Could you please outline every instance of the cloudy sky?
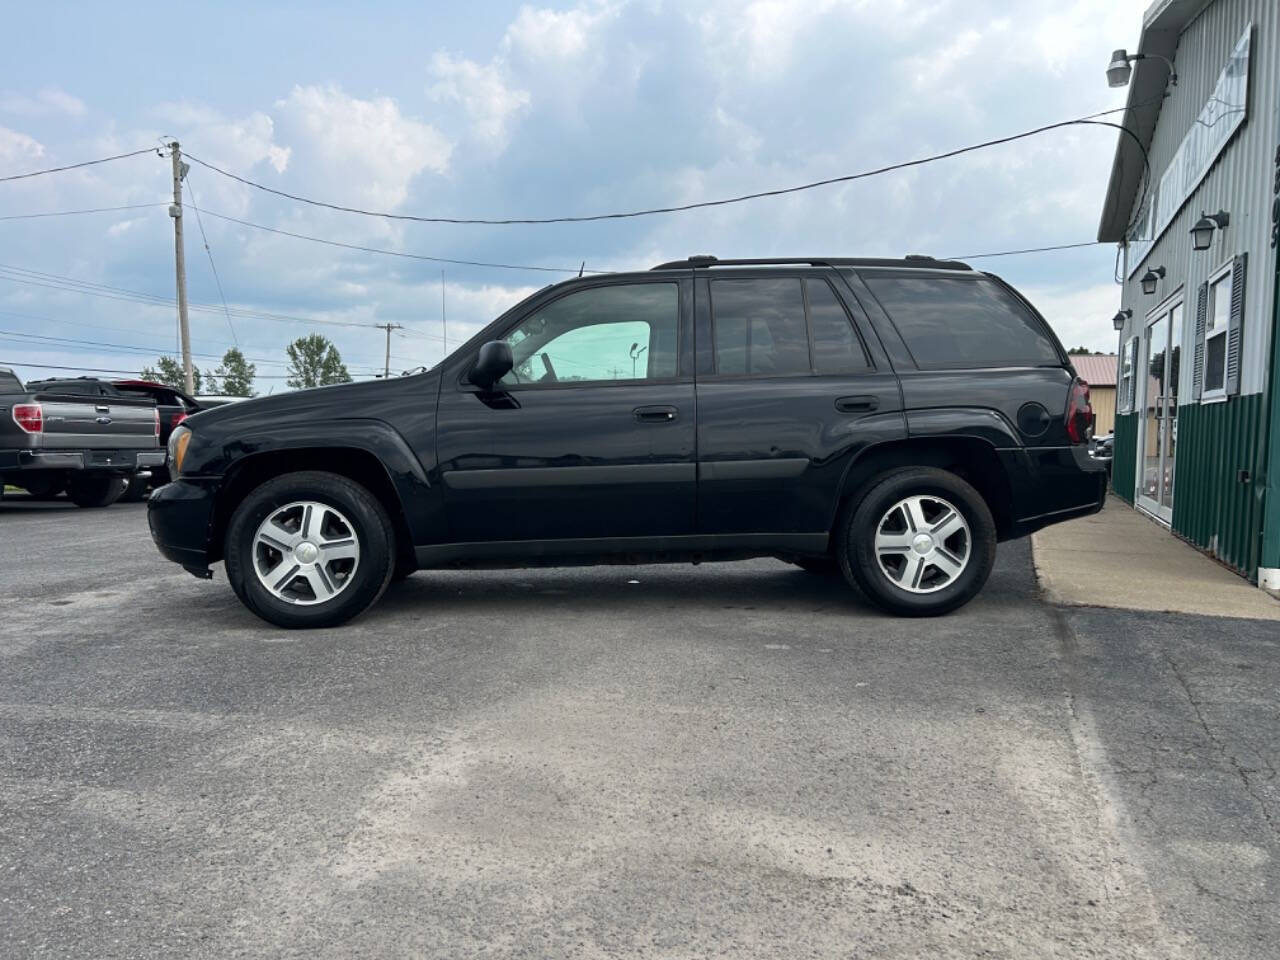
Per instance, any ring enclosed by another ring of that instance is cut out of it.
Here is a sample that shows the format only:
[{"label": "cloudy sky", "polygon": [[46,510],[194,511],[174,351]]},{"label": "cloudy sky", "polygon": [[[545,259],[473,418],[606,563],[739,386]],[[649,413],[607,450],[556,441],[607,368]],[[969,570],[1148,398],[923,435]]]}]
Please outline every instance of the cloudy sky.
[{"label": "cloudy sky", "polygon": [[[68,15],[49,5],[25,4],[6,12],[7,60],[0,82],[0,177],[140,149],[174,136],[195,157],[281,190],[357,207],[417,215],[495,218],[587,214],[713,199],[855,172],[1122,105],[1124,92],[1108,89],[1103,72],[1111,49],[1135,46],[1145,0],[769,0],[689,3],[597,0],[553,6],[475,0],[468,4],[379,3],[374,10],[336,4],[98,5]],[[259,390],[283,389],[285,343],[315,329],[332,337],[356,376],[381,369],[384,340],[374,323],[404,324],[392,343],[393,369],[433,364],[442,353],[440,264],[321,245],[231,222],[222,216],[341,243],[447,258],[562,268],[633,269],[698,252],[723,256],[965,254],[1093,240],[1116,134],[1081,126],[883,177],[740,205],[644,219],[549,226],[461,226],[406,224],[313,208],[261,193],[194,164],[188,180],[232,316],[226,317],[194,216],[185,217],[193,347],[205,367],[234,342],[258,362]],[[132,371],[176,346],[169,162],[149,154],[70,172],[0,184],[0,359],[28,378],[49,372],[30,363]],[[1113,246],[972,261],[1007,277],[1038,305],[1068,344],[1113,350]],[[454,345],[529,291],[568,274],[445,266],[449,342]],[[137,204],[137,209],[40,219],[25,215]]]}]

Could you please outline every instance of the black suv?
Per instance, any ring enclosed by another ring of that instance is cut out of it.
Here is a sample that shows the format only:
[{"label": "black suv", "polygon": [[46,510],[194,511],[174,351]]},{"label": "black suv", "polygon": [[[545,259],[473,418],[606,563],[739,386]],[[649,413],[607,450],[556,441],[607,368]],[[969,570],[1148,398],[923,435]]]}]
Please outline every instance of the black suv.
[{"label": "black suv", "polygon": [[936,615],[959,607],[980,591],[992,567],[997,542],[1100,509],[1106,484],[1103,467],[1089,456],[1089,393],[1041,315],[1008,284],[964,264],[927,258],[735,260],[696,257],[641,272],[575,279],[543,289],[510,309],[436,367],[418,375],[285,394],[198,414],[173,431],[169,444],[174,481],[149,499],[151,533],[162,553],[201,578],[221,558],[236,595],[259,616],[286,627],[334,626],[367,609],[394,580],[420,568],[730,560],[770,555],[820,573],[837,571],[883,608],[904,615]]}]

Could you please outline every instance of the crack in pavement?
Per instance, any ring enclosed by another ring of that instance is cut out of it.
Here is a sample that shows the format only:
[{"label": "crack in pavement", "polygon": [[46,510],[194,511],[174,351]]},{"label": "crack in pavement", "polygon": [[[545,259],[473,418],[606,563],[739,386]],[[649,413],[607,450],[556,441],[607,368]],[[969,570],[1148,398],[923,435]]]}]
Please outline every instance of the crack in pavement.
[{"label": "crack in pavement", "polygon": [[[1246,792],[1257,804],[1264,820],[1274,833],[1280,836],[1280,829],[1274,819],[1267,803],[1257,792],[1249,777],[1249,773],[1260,773],[1260,770],[1245,767],[1234,754],[1230,753],[1225,744],[1212,730],[1191,690],[1189,683],[1170,653],[1162,650],[1162,655],[1182,689],[1201,727],[1210,741],[1224,759],[1228,761],[1243,783]],[[1272,768],[1269,780],[1276,774]]]}]

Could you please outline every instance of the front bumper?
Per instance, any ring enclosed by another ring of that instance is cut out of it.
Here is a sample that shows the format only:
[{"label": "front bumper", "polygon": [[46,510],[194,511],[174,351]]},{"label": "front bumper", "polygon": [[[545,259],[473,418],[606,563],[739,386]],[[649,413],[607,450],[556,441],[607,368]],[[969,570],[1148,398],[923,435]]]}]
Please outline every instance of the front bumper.
[{"label": "front bumper", "polygon": [[179,564],[194,575],[203,578],[209,577],[210,547],[216,489],[214,485],[178,480],[155,489],[148,500],[148,522],[153,541],[163,557]]},{"label": "front bumper", "polygon": [[165,466],[167,453],[162,449],[150,450],[91,450],[20,450],[0,451],[0,472],[69,470],[78,471],[106,471],[124,473],[132,473],[138,470]]}]

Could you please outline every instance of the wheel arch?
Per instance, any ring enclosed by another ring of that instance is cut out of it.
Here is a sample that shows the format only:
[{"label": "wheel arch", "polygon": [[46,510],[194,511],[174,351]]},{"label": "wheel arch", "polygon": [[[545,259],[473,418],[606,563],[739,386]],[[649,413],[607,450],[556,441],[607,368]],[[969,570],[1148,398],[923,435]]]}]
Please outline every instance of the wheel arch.
[{"label": "wheel arch", "polygon": [[974,436],[955,435],[943,437],[912,437],[880,443],[868,448],[852,461],[846,469],[831,526],[851,502],[855,505],[876,478],[894,470],[910,467],[933,467],[955,473],[979,491],[991,512],[999,540],[1009,539],[1013,533],[1012,487],[996,447],[988,440]]},{"label": "wheel arch", "polygon": [[209,533],[209,562],[222,559],[224,541],[234,511],[249,492],[275,477],[303,471],[322,471],[342,476],[361,485],[377,498],[387,512],[395,532],[397,561],[414,564],[413,536],[401,493],[387,466],[377,454],[363,447],[343,445],[290,446],[251,454],[236,461],[218,488]]}]

